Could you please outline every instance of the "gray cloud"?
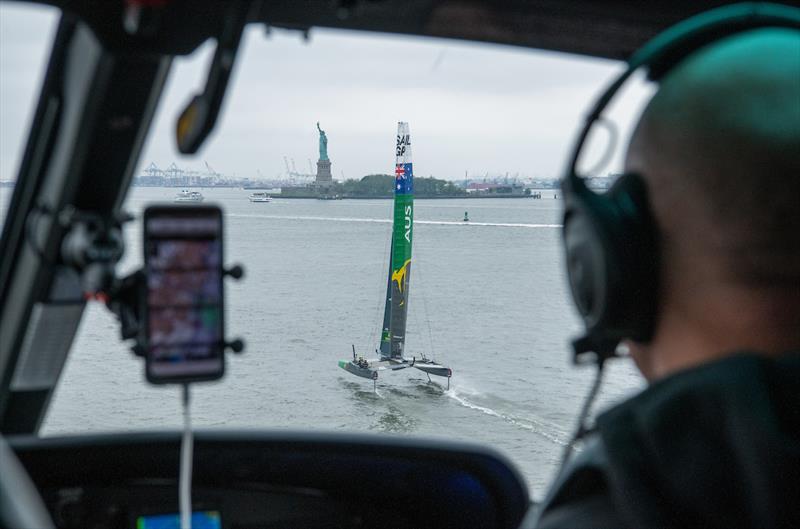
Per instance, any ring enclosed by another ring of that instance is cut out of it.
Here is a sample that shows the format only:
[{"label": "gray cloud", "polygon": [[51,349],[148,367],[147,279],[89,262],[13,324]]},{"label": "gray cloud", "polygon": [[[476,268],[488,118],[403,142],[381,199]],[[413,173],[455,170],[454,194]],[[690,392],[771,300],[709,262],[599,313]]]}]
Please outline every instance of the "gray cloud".
[{"label": "gray cloud", "polygon": [[[197,157],[180,157],[174,146],[174,122],[182,106],[201,86],[212,48],[209,43],[189,57],[176,59],[140,164],[140,170],[152,161],[163,168],[173,162],[185,168],[203,169],[204,160],[221,173],[257,177],[257,171],[270,178],[285,172],[283,156],[294,158],[300,171],[317,158],[316,120],[327,130],[334,176],[359,177],[372,172],[391,172],[396,121],[410,121],[416,174],[456,179],[469,175],[517,173],[533,176],[558,176],[582,113],[593,96],[623,67],[620,63],[509,47],[453,41],[318,30],[312,32],[311,43],[304,43],[297,33],[276,30],[266,37],[262,28],[250,28],[247,33],[218,128]],[[2,6],[0,16],[0,178],[8,178],[16,171],[25,129],[56,20],[26,6]],[[640,87],[620,105],[620,116],[630,122],[648,91]]]},{"label": "gray cloud", "polygon": [[0,179],[6,180],[15,178],[24,143],[27,138],[29,124],[35,109],[35,102],[46,66],[46,61],[57,23],[56,9],[38,6],[1,3],[0,8]]}]

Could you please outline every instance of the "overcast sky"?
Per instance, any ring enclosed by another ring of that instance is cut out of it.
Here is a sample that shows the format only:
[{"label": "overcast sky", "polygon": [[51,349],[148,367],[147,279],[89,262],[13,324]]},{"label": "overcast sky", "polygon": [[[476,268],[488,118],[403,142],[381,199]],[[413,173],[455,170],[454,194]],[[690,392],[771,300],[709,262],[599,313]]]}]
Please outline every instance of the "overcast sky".
[{"label": "overcast sky", "polygon": [[[139,165],[140,171],[152,161],[164,168],[174,162],[182,168],[203,170],[206,161],[218,172],[245,177],[276,177],[285,173],[283,157],[294,158],[299,171],[308,172],[308,159],[318,159],[316,120],[327,131],[334,178],[357,178],[370,173],[390,173],[394,162],[394,139],[397,120],[410,121],[416,175],[453,179],[510,173],[538,177],[559,177],[581,116],[592,99],[622,67],[621,63],[502,46],[324,30],[312,30],[310,42],[304,42],[297,33],[276,31],[266,35],[262,27],[248,28],[218,126],[196,158],[178,155],[173,135],[175,120],[183,105],[201,87],[213,47],[209,42],[190,57],[176,59]],[[57,21],[54,10],[5,3],[0,4],[0,179],[14,179]],[[617,106],[623,139],[649,90],[644,86],[635,86]]]}]

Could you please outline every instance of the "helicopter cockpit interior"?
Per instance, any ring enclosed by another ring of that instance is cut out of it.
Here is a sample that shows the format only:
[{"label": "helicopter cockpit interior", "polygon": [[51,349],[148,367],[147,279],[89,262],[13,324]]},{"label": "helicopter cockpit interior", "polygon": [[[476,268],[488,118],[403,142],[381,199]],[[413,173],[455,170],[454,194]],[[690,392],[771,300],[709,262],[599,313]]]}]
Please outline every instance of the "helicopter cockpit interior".
[{"label": "helicopter cockpit interior", "polygon": [[175,141],[181,154],[196,154],[213,133],[225,134],[219,119],[245,27],[279,28],[307,36],[315,27],[472,41],[622,60],[657,33],[681,19],[726,2],[716,1],[652,1],[640,6],[618,1],[420,0],[109,0],[51,0],[61,13],[31,124],[21,160],[0,241],[0,453],[0,522],[4,527],[115,528],[171,527],[179,512],[195,527],[242,529],[269,527],[470,527],[517,528],[535,504],[514,462],[492,448],[463,442],[355,434],[254,430],[218,430],[166,431],[42,437],[38,435],[89,300],[100,300],[118,318],[121,337],[134,341],[134,353],[146,358],[149,382],[181,384],[187,410],[191,382],[223,378],[226,351],[247,354],[247,344],[224,332],[226,304],[236,305],[236,298],[224,295],[224,285],[247,271],[236,265],[236,255],[224,255],[221,211],[209,206],[150,209],[145,214],[154,245],[205,248],[204,272],[213,286],[203,308],[219,315],[207,329],[214,348],[203,360],[180,367],[151,361],[144,336],[157,323],[155,294],[147,286],[159,272],[156,255],[148,267],[123,277],[115,269],[124,249],[121,227],[128,221],[123,206],[174,59],[189,54],[210,40],[215,47],[204,78],[174,121]]}]

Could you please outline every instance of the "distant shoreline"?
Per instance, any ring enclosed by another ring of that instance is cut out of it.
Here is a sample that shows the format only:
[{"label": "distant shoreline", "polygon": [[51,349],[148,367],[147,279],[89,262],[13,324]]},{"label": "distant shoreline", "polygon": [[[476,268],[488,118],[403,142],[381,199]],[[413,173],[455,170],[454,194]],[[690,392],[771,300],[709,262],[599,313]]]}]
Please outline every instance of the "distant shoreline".
[{"label": "distant shoreline", "polygon": [[[496,198],[501,199],[532,199],[532,195],[453,195],[431,196],[424,196],[414,195],[414,200],[426,200],[455,199],[492,199]],[[348,196],[340,198],[343,200],[394,200],[393,196],[380,195],[376,196]],[[317,199],[320,197],[312,196],[286,196],[279,194],[271,194],[271,198],[290,199]],[[339,199],[324,199],[327,200],[341,200]]]},{"label": "distant shoreline", "polygon": [[[251,187],[245,188],[238,186],[201,186],[197,185],[189,186],[159,186],[135,185],[131,188],[174,189],[184,189],[188,188],[199,189],[237,189],[250,192],[255,191],[259,191],[266,192],[270,197],[278,199],[322,199],[316,195],[283,195],[279,193],[270,193],[269,188],[263,187]],[[519,194],[496,194],[473,193],[465,195],[439,195],[433,196],[427,195],[415,195],[414,198],[418,200],[431,200],[464,199],[468,200],[483,199],[534,199],[533,193],[529,195]],[[326,198],[321,200],[340,200],[344,199],[351,200],[394,200],[394,195],[361,195],[357,196],[345,196],[341,198]],[[552,193],[557,194],[561,191],[557,188],[536,188],[531,191]]]}]

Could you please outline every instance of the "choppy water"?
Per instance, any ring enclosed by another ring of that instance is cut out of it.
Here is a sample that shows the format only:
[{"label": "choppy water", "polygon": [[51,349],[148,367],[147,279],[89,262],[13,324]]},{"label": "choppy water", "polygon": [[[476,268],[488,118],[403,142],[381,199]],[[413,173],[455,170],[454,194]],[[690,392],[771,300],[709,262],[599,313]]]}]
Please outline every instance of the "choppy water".
[{"label": "choppy water", "polygon": [[[228,284],[228,334],[246,339],[246,354],[229,357],[226,376],[221,382],[197,386],[193,393],[193,422],[197,427],[274,428],[366,431],[465,440],[489,445],[511,457],[526,478],[535,497],[541,497],[555,469],[590,380],[591,371],[570,366],[567,340],[579,329],[568,295],[560,248],[560,202],[545,190],[543,200],[417,200],[407,352],[423,352],[454,368],[450,391],[429,382],[421,371],[410,369],[383,375],[374,394],[371,381],[353,377],[337,367],[337,359],[350,358],[353,343],[359,352],[373,351],[377,345],[389,251],[391,200],[355,201],[276,200],[268,204],[249,203],[246,190],[203,190],[208,202],[220,203],[226,211],[226,262],[240,262],[246,267],[246,281]],[[175,388],[151,387],[144,382],[142,362],[119,341],[117,323],[104,307],[93,303],[87,311],[44,426],[44,435],[95,431],[181,427],[178,392]],[[642,386],[641,380],[625,360],[612,364],[600,400],[601,408]],[[126,207],[137,214],[148,201],[172,199],[175,189],[133,188]],[[137,221],[128,226],[125,270],[133,270],[141,260],[141,231]],[[468,210],[472,224],[460,221]]]}]

